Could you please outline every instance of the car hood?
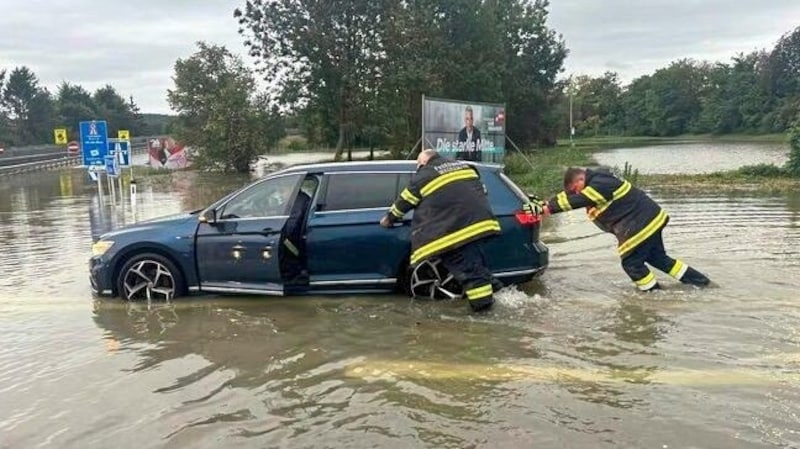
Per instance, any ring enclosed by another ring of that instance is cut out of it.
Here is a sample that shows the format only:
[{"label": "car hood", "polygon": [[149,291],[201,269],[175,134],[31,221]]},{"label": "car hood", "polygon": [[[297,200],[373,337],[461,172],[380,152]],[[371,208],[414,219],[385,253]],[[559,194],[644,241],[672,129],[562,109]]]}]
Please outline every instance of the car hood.
[{"label": "car hood", "polygon": [[197,216],[200,211],[194,211],[177,214],[141,221],[134,224],[128,225],[104,234],[99,238],[102,240],[112,240],[116,237],[125,236],[129,234],[134,234],[142,232],[149,232],[156,231],[160,229],[179,229],[189,222],[197,223]]}]

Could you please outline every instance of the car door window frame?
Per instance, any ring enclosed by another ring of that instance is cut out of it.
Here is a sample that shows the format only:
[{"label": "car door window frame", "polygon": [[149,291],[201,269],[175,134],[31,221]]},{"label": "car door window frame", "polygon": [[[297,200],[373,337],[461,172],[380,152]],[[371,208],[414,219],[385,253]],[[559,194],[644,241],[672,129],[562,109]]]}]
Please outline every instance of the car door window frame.
[{"label": "car door window frame", "polygon": [[[266,178],[255,183],[245,188],[231,196],[225,199],[218,204],[214,206],[214,210],[218,213],[224,212],[224,208],[241,196],[251,190],[257,188],[267,182],[289,177],[296,177],[298,178],[289,197],[286,209],[287,212],[291,211],[291,206],[296,198],[304,180],[306,179],[307,172],[295,172]],[[289,218],[289,213],[284,214],[260,216],[254,217],[228,218],[221,218],[221,214],[217,219],[217,222],[228,222],[254,220],[261,220],[271,218]]]},{"label": "car door window frame", "polygon": [[[404,187],[400,185],[401,175],[414,175],[414,171],[391,170],[393,171],[342,171],[326,173],[319,188],[318,201],[314,208],[316,209],[315,214],[320,215],[338,214],[368,211],[383,211],[388,209]],[[323,209],[319,210],[319,206],[327,207],[330,180],[334,176],[340,176],[343,175],[349,175],[353,176],[364,175],[393,175],[396,177],[395,182],[395,192],[393,197],[386,205],[382,206],[328,210]]]}]

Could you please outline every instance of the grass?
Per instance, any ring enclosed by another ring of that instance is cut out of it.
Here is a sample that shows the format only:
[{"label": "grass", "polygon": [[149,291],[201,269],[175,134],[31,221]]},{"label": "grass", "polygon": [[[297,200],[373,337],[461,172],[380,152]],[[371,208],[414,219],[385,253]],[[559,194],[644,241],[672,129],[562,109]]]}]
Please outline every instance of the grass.
[{"label": "grass", "polygon": [[570,166],[589,166],[594,164],[591,154],[592,150],[589,146],[576,146],[575,147],[563,146],[538,150],[532,153],[521,154],[517,153],[508,153],[505,160],[505,173],[527,193],[535,194],[543,198],[563,190],[563,175],[566,168]]}]

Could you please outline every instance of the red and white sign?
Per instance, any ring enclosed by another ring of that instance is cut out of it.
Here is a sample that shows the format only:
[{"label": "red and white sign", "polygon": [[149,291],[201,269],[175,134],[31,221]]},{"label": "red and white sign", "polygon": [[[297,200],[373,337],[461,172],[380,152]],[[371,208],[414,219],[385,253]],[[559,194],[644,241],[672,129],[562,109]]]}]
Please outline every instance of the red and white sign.
[{"label": "red and white sign", "polygon": [[67,146],[67,150],[69,154],[78,154],[80,147],[79,148],[79,143],[76,141],[70,141]]}]

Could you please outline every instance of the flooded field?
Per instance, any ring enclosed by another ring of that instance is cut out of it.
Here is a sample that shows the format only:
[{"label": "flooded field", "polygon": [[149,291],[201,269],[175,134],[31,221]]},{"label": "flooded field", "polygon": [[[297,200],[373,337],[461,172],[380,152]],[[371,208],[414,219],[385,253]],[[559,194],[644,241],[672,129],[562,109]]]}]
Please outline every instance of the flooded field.
[{"label": "flooded field", "polygon": [[245,182],[246,178],[185,172],[153,176],[140,184],[137,208],[101,204],[93,186],[78,169],[0,178],[0,448],[304,448],[419,447],[442,448],[771,448],[800,447],[800,193],[786,196],[719,196],[683,197],[654,195],[673,216],[664,238],[670,252],[707,273],[718,286],[701,291],[660,277],[666,290],[650,295],[636,292],[621,269],[612,237],[601,233],[578,211],[547,221],[544,238],[552,250],[551,267],[539,281],[500,293],[500,304],[488,315],[472,316],[463,302],[421,302],[398,296],[271,298],[198,297],[151,305],[92,299],[86,271],[92,237],[116,225],[200,207]]},{"label": "flooded field", "polygon": [[712,142],[647,146],[615,149],[597,154],[596,158],[602,165],[623,167],[627,162],[644,174],[660,174],[683,173],[696,174],[724,170],[733,170],[745,165],[751,165],[765,163],[781,165],[787,161],[788,145],[784,143],[764,144],[726,142],[722,143]]}]

